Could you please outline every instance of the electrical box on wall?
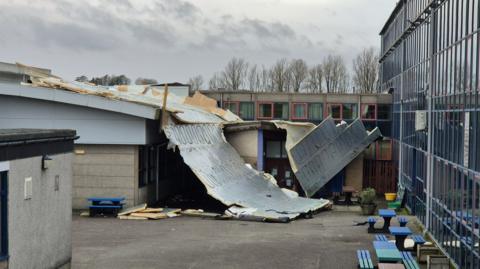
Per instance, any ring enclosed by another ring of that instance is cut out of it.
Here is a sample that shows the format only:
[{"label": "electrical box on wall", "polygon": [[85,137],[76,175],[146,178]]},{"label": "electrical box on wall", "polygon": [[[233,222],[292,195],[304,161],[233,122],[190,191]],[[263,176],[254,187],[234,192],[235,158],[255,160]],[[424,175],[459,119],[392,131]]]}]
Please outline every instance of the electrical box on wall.
[{"label": "electrical box on wall", "polygon": [[415,113],[415,131],[423,131],[427,129],[427,111],[423,110],[417,110]]},{"label": "electrical box on wall", "polygon": [[24,199],[26,200],[30,200],[32,197],[32,177],[27,177],[26,179],[25,177],[24,188]]}]

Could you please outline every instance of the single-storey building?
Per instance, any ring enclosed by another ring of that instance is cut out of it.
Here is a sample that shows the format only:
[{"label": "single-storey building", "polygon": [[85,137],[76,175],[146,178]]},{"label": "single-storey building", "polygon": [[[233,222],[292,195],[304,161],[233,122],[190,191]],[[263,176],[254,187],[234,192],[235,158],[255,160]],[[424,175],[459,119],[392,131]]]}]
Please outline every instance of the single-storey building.
[{"label": "single-storey building", "polygon": [[[12,64],[0,63],[0,127],[5,128],[40,128],[76,130],[80,138],[76,140],[73,161],[73,209],[82,209],[88,206],[87,198],[93,196],[126,197],[126,207],[147,202],[152,203],[160,199],[168,190],[169,180],[159,180],[162,166],[171,153],[159,154],[166,151],[166,139],[160,133],[160,110],[156,107],[125,100],[115,100],[99,96],[57,89],[31,86],[26,84],[30,77],[22,67]],[[174,83],[169,86],[169,93],[178,96],[188,95],[188,85]],[[143,91],[145,86],[130,86],[130,91]],[[37,68],[38,72],[50,74],[49,70]]]},{"label": "single-storey building", "polygon": [[71,209],[72,181],[73,170],[72,163],[73,140],[77,138],[74,130],[6,129],[0,129],[0,268],[20,269],[41,268],[69,268],[72,256],[71,237],[72,213]]}]

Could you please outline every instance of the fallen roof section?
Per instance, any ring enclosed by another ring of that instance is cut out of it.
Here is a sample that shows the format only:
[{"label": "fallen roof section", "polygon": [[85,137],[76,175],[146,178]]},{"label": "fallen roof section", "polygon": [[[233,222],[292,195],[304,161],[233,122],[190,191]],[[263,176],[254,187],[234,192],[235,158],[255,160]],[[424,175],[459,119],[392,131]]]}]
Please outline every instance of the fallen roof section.
[{"label": "fallen roof section", "polygon": [[289,156],[294,163],[292,168],[300,184],[308,197],[313,195],[362,152],[367,147],[382,136],[378,128],[376,128],[370,132],[366,130],[361,120],[357,119],[350,125],[343,124],[335,125],[333,119],[328,118],[320,124],[303,138],[293,145],[289,152]]},{"label": "fallen roof section", "polygon": [[[134,115],[154,119],[159,119],[159,111],[162,107],[165,93],[163,88],[153,85],[128,85],[104,86],[75,81],[67,81],[51,74],[49,70],[35,68],[17,63],[17,69],[22,70],[22,74],[29,76],[30,83],[18,83],[16,88],[12,90],[12,83],[0,84],[0,94],[13,95],[73,104]],[[197,92],[193,97],[178,96],[169,92],[167,96],[166,111],[174,116],[179,121],[183,123],[215,123],[241,121],[239,117],[228,111],[216,107],[216,101]],[[70,93],[70,95],[62,94],[62,91]],[[128,109],[122,108],[126,105]]]},{"label": "fallen roof section", "polygon": [[171,122],[164,129],[166,135],[170,142],[171,147],[177,146],[183,159],[206,188],[208,193],[213,197],[229,207],[238,206],[249,209],[249,214],[271,220],[275,219],[282,220],[286,218],[290,220],[295,218],[302,214],[310,213],[318,210],[329,204],[329,200],[304,198],[292,195],[290,191],[279,188],[270,176],[248,167],[233,147],[227,143],[223,135],[221,124],[176,124]]}]

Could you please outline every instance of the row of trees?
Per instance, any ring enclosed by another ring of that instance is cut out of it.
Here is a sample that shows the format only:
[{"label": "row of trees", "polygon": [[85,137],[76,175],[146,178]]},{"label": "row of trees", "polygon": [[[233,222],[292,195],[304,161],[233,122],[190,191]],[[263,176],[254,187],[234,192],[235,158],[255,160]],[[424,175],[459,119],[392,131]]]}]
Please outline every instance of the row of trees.
[{"label": "row of trees", "polygon": [[[302,59],[294,59],[289,61],[284,58],[269,67],[250,64],[242,58],[233,58],[228,62],[223,71],[214,74],[206,86],[202,76],[195,76],[189,79],[188,83],[194,91],[207,88],[211,90],[222,89],[234,91],[245,90],[275,92],[306,92],[319,93],[323,92],[332,93],[342,93],[349,92],[366,93],[375,91],[378,75],[378,53],[373,47],[363,50],[352,62],[352,76],[348,71],[344,59],[339,55],[329,55],[321,63],[310,66]],[[76,77],[76,81],[89,82],[98,85],[110,86],[115,85],[127,85],[131,83],[130,79],[124,75],[105,75],[100,77],[89,78],[85,76]],[[138,85],[153,84],[158,84],[157,80],[139,77],[134,81]]]},{"label": "row of trees", "polygon": [[[348,72],[344,59],[338,55],[330,55],[324,59],[322,63],[310,66],[302,59],[296,59],[289,61],[284,58],[279,60],[270,67],[251,65],[242,58],[233,58],[228,62],[223,71],[215,73],[209,81],[207,87],[212,90],[221,89],[236,91],[246,89],[256,91],[279,92],[301,92],[299,91],[319,93],[321,92],[334,93],[342,93],[351,91],[360,92],[372,92],[375,90],[378,74],[378,54],[376,50],[372,48],[368,48],[363,50],[353,61],[352,76]],[[189,82],[193,90],[203,89],[204,80],[200,75],[190,78]]]},{"label": "row of trees", "polygon": [[[83,76],[80,76],[75,79],[76,81],[93,83],[97,85],[109,86],[118,85],[127,85],[131,84],[131,80],[127,77],[124,75],[106,75],[99,77],[92,77],[90,80],[87,76],[81,75]],[[139,77],[135,80],[135,84],[137,85],[158,84],[157,80],[153,79]]]}]

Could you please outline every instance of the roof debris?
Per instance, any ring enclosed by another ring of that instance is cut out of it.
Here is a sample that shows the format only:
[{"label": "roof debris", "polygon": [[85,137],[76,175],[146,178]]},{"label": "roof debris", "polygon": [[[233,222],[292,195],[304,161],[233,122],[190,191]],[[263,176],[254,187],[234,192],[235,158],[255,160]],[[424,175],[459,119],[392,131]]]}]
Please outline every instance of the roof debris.
[{"label": "roof debris", "polygon": [[333,119],[329,117],[292,146],[288,151],[289,156],[293,171],[307,195],[309,197],[313,195],[372,143],[382,137],[378,127],[368,133],[361,120],[358,119],[349,125],[345,124],[336,125]]},{"label": "roof debris", "polygon": [[130,208],[124,210],[118,214],[117,218],[121,219],[134,220],[145,220],[149,219],[154,220],[170,218],[179,216],[181,209],[163,208],[147,208],[146,204],[142,204],[142,205]]},{"label": "roof debris", "polygon": [[293,219],[303,214],[316,211],[329,204],[328,200],[297,197],[287,194],[270,180],[271,176],[266,175],[245,165],[244,161],[233,147],[227,143],[223,135],[222,124],[177,124],[171,121],[170,124],[164,127],[165,134],[170,141],[170,148],[178,147],[185,163],[189,166],[194,173],[207,189],[208,194],[230,207],[238,207],[249,208],[249,215],[275,220]]}]

